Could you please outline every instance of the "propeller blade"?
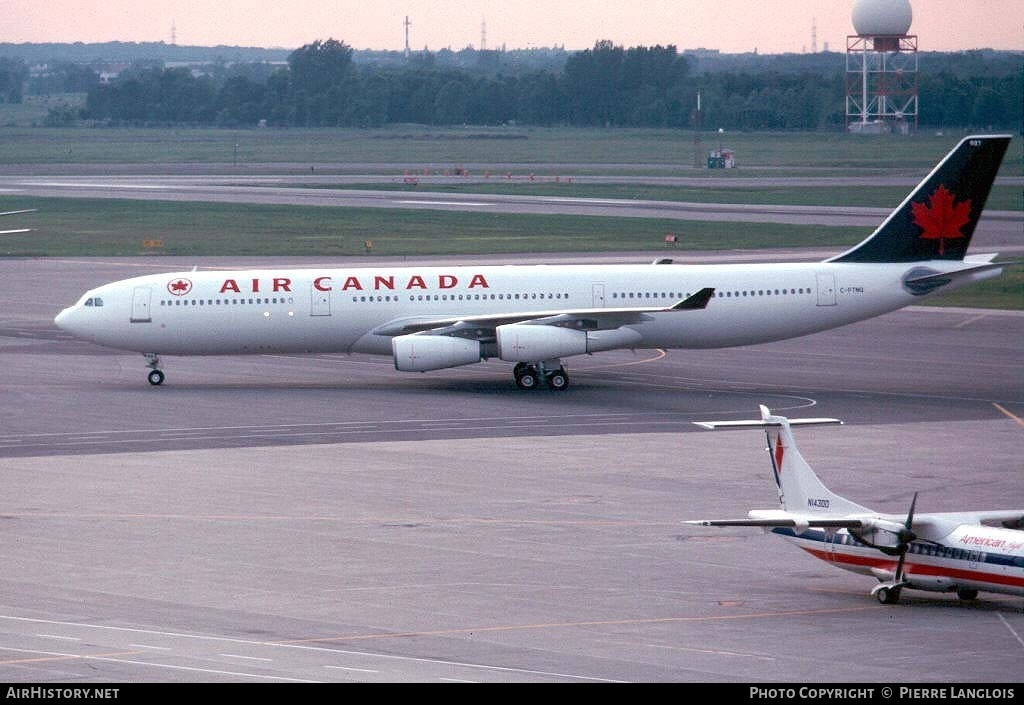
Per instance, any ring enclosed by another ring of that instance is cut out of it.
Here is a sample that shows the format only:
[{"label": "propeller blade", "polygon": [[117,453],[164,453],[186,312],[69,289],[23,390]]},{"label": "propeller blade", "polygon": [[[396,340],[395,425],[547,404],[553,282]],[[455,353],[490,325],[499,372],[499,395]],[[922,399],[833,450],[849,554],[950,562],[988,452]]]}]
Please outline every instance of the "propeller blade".
[{"label": "propeller blade", "polygon": [[903,570],[906,553],[905,549],[900,555],[896,571],[894,578],[894,582],[897,586],[903,582]]},{"label": "propeller blade", "polygon": [[915,491],[913,497],[904,527],[899,533],[899,540],[900,542],[898,547],[899,559],[894,580],[898,584],[903,582],[903,573],[905,558],[910,545],[917,537],[912,528],[913,519],[918,493]]}]

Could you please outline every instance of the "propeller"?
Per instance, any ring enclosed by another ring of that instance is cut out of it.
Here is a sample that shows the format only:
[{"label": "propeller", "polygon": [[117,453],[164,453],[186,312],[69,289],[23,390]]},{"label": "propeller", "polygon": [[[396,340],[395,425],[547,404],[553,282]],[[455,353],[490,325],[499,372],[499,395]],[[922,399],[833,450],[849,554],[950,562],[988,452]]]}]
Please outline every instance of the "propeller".
[{"label": "propeller", "polygon": [[911,543],[918,538],[912,530],[912,526],[917,496],[917,491],[913,496],[909,511],[903,528],[897,534],[899,541],[897,548],[899,559],[894,579],[894,584],[899,585],[903,583],[903,572],[905,557]]}]

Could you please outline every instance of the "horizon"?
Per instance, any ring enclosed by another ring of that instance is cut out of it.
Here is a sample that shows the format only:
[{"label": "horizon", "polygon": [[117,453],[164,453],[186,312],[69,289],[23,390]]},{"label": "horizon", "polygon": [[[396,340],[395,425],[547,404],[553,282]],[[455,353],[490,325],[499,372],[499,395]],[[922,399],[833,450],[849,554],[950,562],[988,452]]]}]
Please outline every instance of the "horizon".
[{"label": "horizon", "polygon": [[[97,46],[109,44],[140,45],[161,45],[183,49],[234,49],[260,51],[283,51],[292,52],[300,47],[239,45],[235,44],[173,44],[159,40],[109,40],[89,42],[76,41],[72,42],[63,41],[8,42],[0,40],[0,45],[20,45],[42,46],[46,45],[83,46]],[[737,56],[749,54],[764,56],[809,55],[811,51],[789,52],[739,51],[727,51],[704,47],[677,47],[677,53],[682,54],[701,52],[716,53],[725,56]],[[535,46],[533,47],[511,47],[489,48],[485,51],[511,52],[522,51],[563,51],[571,53],[592,49],[593,46],[577,49],[572,49],[562,46]],[[949,54],[988,51],[1013,54],[1024,53],[1024,49],[1003,49],[987,46],[981,46],[969,49],[947,50],[932,49],[919,50],[919,53],[940,53]],[[470,45],[460,48],[446,47],[411,50],[413,54],[425,51],[436,53],[443,51],[459,52],[464,51],[480,51],[475,47]],[[401,49],[358,48],[349,46],[354,52],[403,53]],[[816,54],[833,53],[845,53],[845,50],[831,48],[825,49],[819,48]],[[635,47],[652,47],[657,45],[631,45],[614,42],[615,46],[621,46],[627,49]],[[341,39],[334,37],[321,37],[309,41],[305,44],[332,39]]]},{"label": "horizon", "polygon": [[[850,14],[855,0],[638,0],[624,9],[596,0],[569,0],[558,5],[536,0],[382,0],[368,6],[337,0],[296,0],[286,6],[272,4],[254,8],[251,0],[222,0],[214,4],[191,0],[107,0],[99,5],[83,0],[4,0],[9,9],[0,19],[0,43],[29,44],[163,43],[172,46],[296,49],[319,39],[335,38],[360,51],[404,51],[404,19],[408,17],[410,51],[476,48],[515,50],[546,49],[584,50],[605,39],[617,46],[674,46],[681,51],[705,49],[727,54],[795,54],[845,51],[846,36],[855,34]],[[1024,4],[1019,0],[917,0],[911,3],[913,18],[909,33],[918,36],[921,51],[953,52],[983,49],[1024,52]]]}]

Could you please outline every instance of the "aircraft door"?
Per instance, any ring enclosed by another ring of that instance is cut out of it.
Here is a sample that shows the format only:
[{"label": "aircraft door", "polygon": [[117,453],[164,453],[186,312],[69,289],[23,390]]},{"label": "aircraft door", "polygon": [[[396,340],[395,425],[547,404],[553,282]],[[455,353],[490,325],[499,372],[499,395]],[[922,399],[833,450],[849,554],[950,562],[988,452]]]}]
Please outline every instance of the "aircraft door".
[{"label": "aircraft door", "polygon": [[593,308],[601,308],[605,307],[605,285],[602,283],[593,283]]},{"label": "aircraft door", "polygon": [[331,291],[322,291],[311,284],[311,316],[331,316]]},{"label": "aircraft door", "polygon": [[151,322],[151,287],[135,287],[133,293],[130,322],[134,323]]},{"label": "aircraft door", "polygon": [[836,294],[836,286],[835,275],[831,273],[819,273],[816,275],[817,281],[817,306],[833,306],[837,305]]}]

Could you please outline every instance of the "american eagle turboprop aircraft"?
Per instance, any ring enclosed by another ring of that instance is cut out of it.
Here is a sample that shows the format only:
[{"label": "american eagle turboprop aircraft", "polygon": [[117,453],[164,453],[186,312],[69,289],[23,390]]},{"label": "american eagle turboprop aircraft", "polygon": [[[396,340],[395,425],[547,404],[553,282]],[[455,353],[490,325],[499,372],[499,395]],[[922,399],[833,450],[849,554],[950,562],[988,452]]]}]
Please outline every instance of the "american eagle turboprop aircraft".
[{"label": "american eagle turboprop aircraft", "polygon": [[159,355],[365,352],[392,356],[397,370],[421,372],[475,363],[493,357],[514,363],[514,379],[520,388],[565,389],[570,382],[561,358],[615,349],[710,348],[756,344],[811,334],[883,314],[1002,273],[994,255],[965,255],[1010,138],[1006,136],[972,136],[960,142],[866,240],[846,252],[817,263],[700,265],[575,265],[408,267],[194,271],[149,275],[111,283],[89,291],[55,318],[56,325],[76,336],[105,346],[144,353],[152,385],[165,380]]},{"label": "american eagle turboprop aircraft", "polygon": [[767,407],[761,406],[761,420],[696,423],[709,429],[757,426],[766,428],[768,451],[782,509],[749,511],[747,520],[694,520],[685,523],[707,526],[756,526],[786,538],[814,556],[843,569],[874,576],[879,582],[871,591],[882,604],[895,604],[904,588],[932,591],[955,591],[962,600],[976,599],[979,590],[1024,596],[1024,518],[1024,510],[915,514],[916,492],[906,515],[880,514],[837,495],[826,488],[796,448],[790,425],[841,423],[837,418],[791,419],[771,414]]}]

